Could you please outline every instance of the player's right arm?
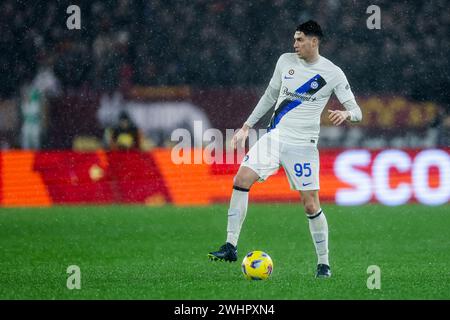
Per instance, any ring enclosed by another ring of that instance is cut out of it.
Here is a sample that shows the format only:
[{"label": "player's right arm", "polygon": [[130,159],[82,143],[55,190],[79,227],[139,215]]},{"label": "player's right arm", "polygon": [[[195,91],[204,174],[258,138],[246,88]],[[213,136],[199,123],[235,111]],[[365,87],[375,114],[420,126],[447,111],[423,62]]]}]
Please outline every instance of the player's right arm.
[{"label": "player's right arm", "polygon": [[276,102],[278,98],[281,86],[281,79],[282,75],[281,71],[280,62],[283,56],[280,56],[277,62],[274,73],[266,90],[251,114],[245,122],[241,129],[233,136],[231,144],[234,149],[240,141],[242,147],[245,146],[245,142],[248,135],[249,129],[255,125],[271,108]]}]

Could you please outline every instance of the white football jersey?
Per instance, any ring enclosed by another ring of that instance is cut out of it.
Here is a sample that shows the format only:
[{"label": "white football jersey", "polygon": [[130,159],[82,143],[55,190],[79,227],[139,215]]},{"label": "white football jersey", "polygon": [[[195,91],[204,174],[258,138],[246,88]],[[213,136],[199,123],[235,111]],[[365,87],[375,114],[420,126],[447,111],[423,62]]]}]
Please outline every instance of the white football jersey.
[{"label": "white football jersey", "polygon": [[[269,86],[279,93],[274,112],[269,128],[282,141],[289,143],[299,144],[313,140],[317,143],[319,136],[321,114],[334,91],[341,104],[355,98],[344,73],[340,68],[324,57],[319,55],[319,59],[315,62],[310,64],[299,58],[296,53],[285,53],[279,58]],[[247,121],[252,127],[259,116],[256,109]]]}]

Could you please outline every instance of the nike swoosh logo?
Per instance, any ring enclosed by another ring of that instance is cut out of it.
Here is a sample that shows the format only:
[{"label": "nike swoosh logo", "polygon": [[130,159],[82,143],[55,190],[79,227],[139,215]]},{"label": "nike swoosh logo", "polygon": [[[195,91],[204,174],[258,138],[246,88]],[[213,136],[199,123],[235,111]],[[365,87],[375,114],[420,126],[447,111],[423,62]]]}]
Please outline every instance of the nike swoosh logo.
[{"label": "nike swoosh logo", "polygon": [[303,186],[307,186],[311,184],[313,183],[305,183],[307,184],[303,183]]},{"label": "nike swoosh logo", "polygon": [[284,79],[294,79],[294,77],[290,77],[284,76]]},{"label": "nike swoosh logo", "polygon": [[316,245],[317,244],[324,242],[326,240],[321,240],[323,241],[316,241]]}]

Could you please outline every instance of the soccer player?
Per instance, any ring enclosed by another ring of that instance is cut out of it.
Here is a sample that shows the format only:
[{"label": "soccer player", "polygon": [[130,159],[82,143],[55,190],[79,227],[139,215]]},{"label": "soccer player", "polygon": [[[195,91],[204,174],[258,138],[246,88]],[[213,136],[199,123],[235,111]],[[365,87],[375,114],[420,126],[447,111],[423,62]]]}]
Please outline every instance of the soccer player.
[{"label": "soccer player", "polygon": [[337,110],[328,110],[330,119],[335,126],[340,125],[345,121],[358,122],[362,120],[362,114],[343,71],[329,60],[319,54],[319,46],[323,36],[321,28],[317,22],[310,20],[298,26],[294,35],[294,45],[295,53],[286,53],[281,55],[276,65],[274,73],[264,94],[247,120],[232,138],[232,145],[235,149],[238,143],[244,146],[249,130],[275,103],[275,110],[268,130],[247,153],[234,179],[233,189],[228,213],[227,236],[226,242],[219,250],[208,254],[211,260],[237,261],[237,244],[241,228],[246,216],[249,190],[256,181],[263,181],[278,171],[280,165],[284,167],[291,189],[299,191],[305,212],[309,221],[309,227],[318,258],[316,278],[327,278],[331,276],[331,272],[328,254],[328,227],[326,218],[319,201],[319,155],[317,147],[320,128],[320,116],[332,93],[335,93],[340,102],[345,107],[345,111]]}]

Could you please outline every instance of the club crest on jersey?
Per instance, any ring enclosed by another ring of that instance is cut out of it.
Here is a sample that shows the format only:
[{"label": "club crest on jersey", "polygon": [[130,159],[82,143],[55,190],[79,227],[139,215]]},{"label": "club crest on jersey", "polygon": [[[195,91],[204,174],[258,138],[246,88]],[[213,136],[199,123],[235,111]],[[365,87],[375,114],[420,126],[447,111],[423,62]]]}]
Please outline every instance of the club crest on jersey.
[{"label": "club crest on jersey", "polygon": [[317,89],[319,85],[317,81],[315,81],[311,82],[311,85],[310,85],[312,89]]},{"label": "club crest on jersey", "polygon": [[289,75],[293,75],[294,74],[294,70],[292,69],[291,69],[288,71]]}]

